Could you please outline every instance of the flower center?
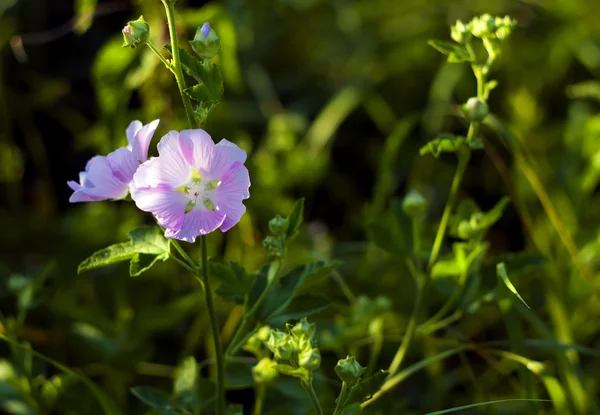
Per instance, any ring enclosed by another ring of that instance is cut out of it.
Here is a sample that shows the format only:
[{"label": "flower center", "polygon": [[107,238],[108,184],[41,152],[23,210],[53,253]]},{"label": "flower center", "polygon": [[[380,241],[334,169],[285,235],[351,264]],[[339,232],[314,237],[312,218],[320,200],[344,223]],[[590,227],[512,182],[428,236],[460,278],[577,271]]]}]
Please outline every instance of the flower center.
[{"label": "flower center", "polygon": [[207,181],[202,179],[198,172],[194,169],[192,173],[192,180],[185,186],[177,189],[181,191],[189,198],[189,202],[186,208],[186,212],[188,212],[196,205],[200,203],[210,210],[215,210],[215,206],[211,199],[211,192],[218,187],[220,183],[219,181]]}]

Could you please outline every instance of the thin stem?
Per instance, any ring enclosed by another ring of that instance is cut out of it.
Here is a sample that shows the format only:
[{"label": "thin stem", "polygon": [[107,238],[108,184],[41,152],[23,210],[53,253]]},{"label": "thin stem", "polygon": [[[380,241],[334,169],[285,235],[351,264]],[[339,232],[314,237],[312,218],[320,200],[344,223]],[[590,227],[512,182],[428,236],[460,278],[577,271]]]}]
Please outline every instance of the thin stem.
[{"label": "thin stem", "polygon": [[195,275],[196,274],[196,270],[180,259],[172,255],[168,257],[173,260],[181,266],[187,270],[191,273]]},{"label": "thin stem", "polygon": [[188,121],[192,128],[196,127],[196,124],[190,98],[185,94],[186,85],[182,70],[182,66],[181,64],[175,18],[174,2],[167,0],[162,0],[166,11],[167,18],[171,42],[172,52],[172,61],[171,66],[176,79],[183,103]]},{"label": "thin stem", "polygon": [[252,323],[252,318],[256,313],[272,287],[278,279],[279,272],[281,268],[281,261],[276,261],[271,264],[267,278],[267,285],[256,302],[248,312],[244,313],[242,320],[228,346],[225,352],[226,356],[233,356],[243,344],[239,339],[246,335],[247,326]]},{"label": "thin stem", "polygon": [[202,264],[202,277],[204,284],[204,291],[207,308],[210,318],[215,351],[217,371],[217,415],[225,415],[225,380],[224,361],[222,348],[219,328],[216,316],[210,284],[208,276],[208,266],[207,239],[206,235],[201,235]]},{"label": "thin stem", "polygon": [[302,382],[302,385],[307,392],[310,398],[315,409],[317,415],[323,415],[323,411],[321,407],[317,396],[315,392],[313,387],[312,382],[308,383]]},{"label": "thin stem", "polygon": [[170,242],[176,249],[184,259],[187,262],[188,266],[192,267],[193,269],[197,270],[198,268],[196,264],[186,252],[176,239],[170,239]]},{"label": "thin stem", "polygon": [[258,384],[256,387],[256,396],[254,410],[254,415],[261,415],[264,403],[266,388],[267,387],[263,384]]},{"label": "thin stem", "polygon": [[341,391],[339,397],[338,397],[335,409],[333,413],[333,415],[339,415],[339,412],[347,399],[347,394],[349,390],[348,387],[349,386],[347,382],[343,382]]},{"label": "thin stem", "polygon": [[449,196],[445,206],[441,221],[437,231],[432,250],[428,263],[424,281],[418,288],[417,296],[405,335],[389,368],[390,376],[394,375],[399,368],[405,356],[416,330],[416,324],[418,316],[421,311],[423,297],[430,281],[432,268],[438,258],[451,213],[457,199],[461,183],[470,158],[470,149],[462,153],[458,152],[459,162],[451,187]]},{"label": "thin stem", "polygon": [[154,43],[150,40],[148,40],[147,45],[155,54],[167,68],[173,72],[173,68],[171,63],[162,55]]}]

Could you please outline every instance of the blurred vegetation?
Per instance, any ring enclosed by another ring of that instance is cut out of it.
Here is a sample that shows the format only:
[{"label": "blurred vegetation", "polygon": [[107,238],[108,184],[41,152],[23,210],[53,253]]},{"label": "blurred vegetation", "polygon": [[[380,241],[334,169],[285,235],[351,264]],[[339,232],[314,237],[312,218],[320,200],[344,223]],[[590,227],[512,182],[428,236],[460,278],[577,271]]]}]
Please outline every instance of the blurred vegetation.
[{"label": "blurred vegetation", "polygon": [[[449,63],[426,42],[431,38],[448,39],[450,24],[483,13],[514,16],[518,23],[491,75],[500,82],[490,97],[491,116],[484,127],[485,151],[473,154],[459,198],[467,208],[488,212],[507,194],[512,200],[484,237],[486,250],[461,253],[456,233],[446,244],[420,322],[424,322],[454,297],[443,325],[417,333],[403,365],[428,363],[364,410],[369,414],[416,414],[498,398],[550,398],[552,403],[509,403],[460,413],[599,414],[600,271],[600,2],[589,0],[514,1],[374,0],[226,0],[210,3],[178,1],[180,36],[191,38],[197,27],[208,20],[223,42],[220,60],[226,93],[205,127],[214,138],[226,137],[248,151],[252,184],[247,213],[230,233],[211,233],[211,254],[257,270],[267,257],[261,245],[271,216],[289,213],[296,198],[306,197],[305,224],[288,257],[289,267],[310,260],[336,259],[343,263],[336,272],[304,289],[320,291],[334,303],[314,318],[324,363],[316,386],[323,401],[332,404],[340,386],[332,367],[350,352],[370,370],[388,367],[401,340],[415,300],[415,282],[404,258],[413,234],[399,206],[403,195],[415,188],[429,201],[421,247],[430,246],[446,200],[456,163],[455,155],[419,156],[419,148],[440,133],[464,134],[466,123],[457,109],[475,91],[475,82],[466,65]],[[126,202],[69,205],[67,180],[74,179],[92,154],[105,154],[125,142],[124,130],[130,121],[162,119],[153,144],[170,129],[185,129],[185,118],[173,80],[149,49],[122,49],[121,26],[143,14],[158,45],[169,41],[160,1],[79,1],[5,0],[0,3],[0,290],[3,334],[12,341],[0,345],[0,404],[8,413],[110,414],[97,398],[127,414],[146,413],[129,389],[142,383],[170,390],[175,367],[187,356],[196,356],[206,377],[212,373],[208,315],[194,280],[170,263],[159,264],[141,277],[129,278],[126,266],[115,266],[77,276],[77,265],[97,249],[127,239],[128,231],[153,219]],[[300,387],[282,378],[265,402],[265,413],[305,414],[311,408]],[[220,298],[217,305],[225,342],[240,318],[241,307]],[[529,308],[496,286],[496,264],[504,259],[511,280]],[[250,411],[255,396],[243,381],[226,396]],[[76,370],[66,373],[34,353],[32,349]],[[101,387],[96,394],[80,379],[81,373]]]}]

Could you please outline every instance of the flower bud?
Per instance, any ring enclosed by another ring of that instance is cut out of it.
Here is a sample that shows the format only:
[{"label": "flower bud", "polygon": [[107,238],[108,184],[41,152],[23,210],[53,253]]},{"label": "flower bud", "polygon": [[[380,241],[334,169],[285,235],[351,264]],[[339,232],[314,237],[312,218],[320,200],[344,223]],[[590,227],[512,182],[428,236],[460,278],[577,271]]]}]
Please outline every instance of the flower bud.
[{"label": "flower bud", "polygon": [[307,349],[302,351],[298,356],[299,364],[301,367],[311,371],[313,371],[319,368],[321,362],[321,358],[320,351],[316,348]]},{"label": "flower bud", "polygon": [[268,339],[271,331],[270,327],[268,326],[264,326],[255,333],[248,339],[243,347],[243,349],[248,351],[260,357],[263,353],[263,348],[265,343]]},{"label": "flower bud", "polygon": [[140,45],[144,45],[148,42],[150,29],[148,24],[141,15],[140,18],[134,21],[130,21],[123,29],[122,31],[124,38],[124,42],[123,47],[129,47],[134,48]]},{"label": "flower bud", "polygon": [[307,319],[303,318],[291,329],[291,333],[297,338],[301,338],[305,336],[310,340],[312,340],[315,334],[316,329],[316,325],[313,323],[308,323]]},{"label": "flower bud", "polygon": [[268,225],[270,230],[274,235],[279,236],[285,233],[287,226],[287,219],[277,215],[269,221]]},{"label": "flower bud", "polygon": [[193,40],[190,41],[192,48],[197,55],[204,59],[211,59],[219,52],[221,44],[220,45],[220,40],[216,33],[210,26],[207,21],[203,26],[198,28]]},{"label": "flower bud", "polygon": [[276,379],[279,373],[275,368],[277,365],[277,363],[269,358],[262,358],[252,369],[252,374],[253,378],[256,383],[269,383]]},{"label": "flower bud", "polygon": [[296,349],[293,342],[291,338],[288,334],[282,332],[276,331],[271,331],[269,338],[265,344],[271,351],[274,355],[277,360],[290,360],[292,357]]},{"label": "flower bud", "polygon": [[451,27],[451,36],[453,40],[459,43],[464,43],[468,37],[470,33],[469,29],[461,20],[457,20],[456,24]]},{"label": "flower bud", "polygon": [[414,218],[422,215],[426,211],[427,207],[427,200],[417,191],[411,190],[405,197],[402,203],[402,207],[404,211],[409,217]]},{"label": "flower bud", "polygon": [[488,115],[489,111],[488,105],[484,102],[475,97],[471,97],[463,106],[464,111],[470,121],[481,121]]},{"label": "flower bud", "polygon": [[347,356],[347,358],[339,360],[335,368],[335,371],[340,379],[345,382],[351,385],[355,384],[366,370],[366,368],[361,366],[354,357]]}]

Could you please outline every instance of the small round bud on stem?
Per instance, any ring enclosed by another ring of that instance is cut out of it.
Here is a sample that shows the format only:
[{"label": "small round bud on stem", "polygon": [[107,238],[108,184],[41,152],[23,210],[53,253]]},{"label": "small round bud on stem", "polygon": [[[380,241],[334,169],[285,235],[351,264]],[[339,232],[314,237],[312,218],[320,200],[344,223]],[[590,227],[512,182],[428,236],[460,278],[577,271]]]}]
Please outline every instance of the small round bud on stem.
[{"label": "small round bud on stem", "polygon": [[252,369],[252,374],[253,378],[256,383],[269,383],[276,379],[279,374],[275,367],[277,363],[269,358],[265,357],[258,362]]},{"label": "small round bud on stem", "polygon": [[140,45],[143,45],[147,43],[149,39],[150,28],[148,24],[144,19],[142,15],[140,18],[134,21],[130,21],[123,29],[122,31],[124,38],[124,42],[123,47],[129,47],[134,48]]},{"label": "small round bud on stem", "polygon": [[489,108],[486,102],[482,101],[475,97],[471,97],[463,106],[463,110],[467,116],[470,121],[483,121],[489,112]]},{"label": "small round bud on stem", "polygon": [[402,207],[404,211],[409,217],[414,218],[422,215],[426,211],[427,207],[427,200],[418,192],[412,189],[405,197],[402,203]]},{"label": "small round bud on stem", "polygon": [[360,378],[366,369],[359,364],[354,357],[347,356],[347,358],[339,360],[335,368],[335,371],[340,379],[345,382],[351,385],[355,384]]},{"label": "small round bud on stem", "polygon": [[300,337],[306,336],[310,340],[312,340],[315,334],[316,329],[316,325],[313,323],[308,323],[307,319],[303,318],[291,329],[291,333],[297,338],[302,338]]},{"label": "small round bud on stem", "polygon": [[457,20],[456,24],[451,27],[451,36],[453,40],[459,43],[464,43],[468,38],[470,34],[470,30],[461,20]]},{"label": "small round bud on stem", "polygon": [[204,59],[211,59],[218,53],[221,45],[220,40],[215,31],[210,26],[208,22],[207,22],[198,28],[193,40],[190,41],[192,48],[197,55]]}]

